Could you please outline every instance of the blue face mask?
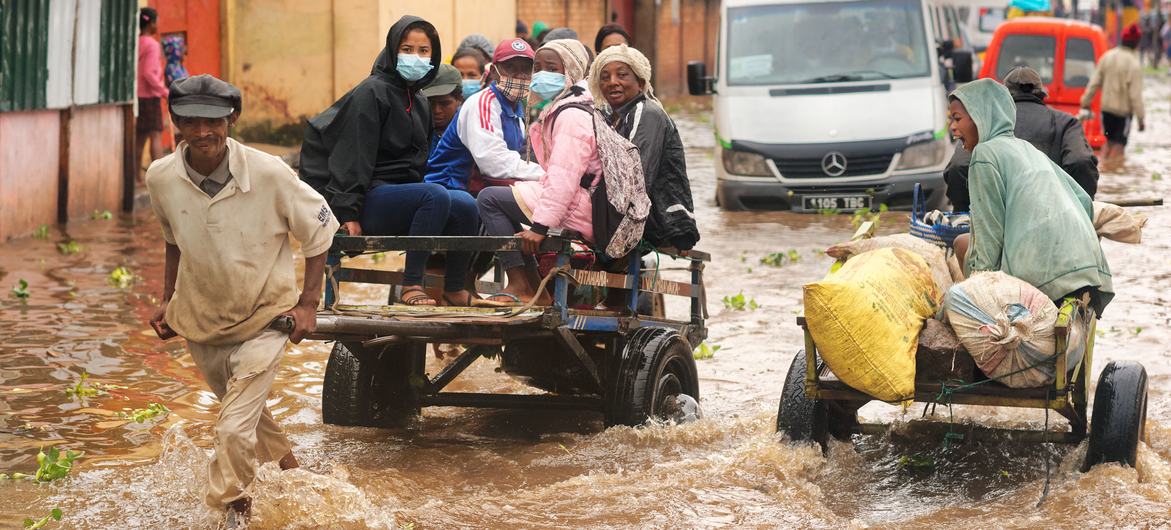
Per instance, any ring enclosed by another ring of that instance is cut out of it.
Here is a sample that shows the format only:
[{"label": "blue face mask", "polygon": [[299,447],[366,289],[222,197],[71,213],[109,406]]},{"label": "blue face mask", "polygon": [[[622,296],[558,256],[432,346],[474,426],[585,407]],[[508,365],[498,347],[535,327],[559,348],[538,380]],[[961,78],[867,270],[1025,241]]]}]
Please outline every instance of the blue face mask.
[{"label": "blue face mask", "polygon": [[469,79],[464,79],[462,82],[462,94],[465,99],[480,91],[481,87],[481,84],[479,80]]},{"label": "blue face mask", "polygon": [[433,67],[429,58],[423,58],[416,54],[403,54],[399,53],[397,57],[396,68],[401,77],[408,81],[417,81],[421,79],[429,73]]},{"label": "blue face mask", "polygon": [[541,71],[533,74],[530,84],[530,90],[543,100],[547,100],[555,96],[565,89],[566,82],[566,78],[563,74],[546,71]]}]

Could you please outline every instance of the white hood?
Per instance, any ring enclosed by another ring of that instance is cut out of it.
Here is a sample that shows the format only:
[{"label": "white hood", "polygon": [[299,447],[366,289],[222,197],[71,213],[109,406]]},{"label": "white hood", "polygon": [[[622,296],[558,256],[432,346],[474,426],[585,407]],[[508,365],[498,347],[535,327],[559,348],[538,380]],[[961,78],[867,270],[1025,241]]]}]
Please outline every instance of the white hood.
[{"label": "white hood", "polygon": [[[768,87],[726,87],[717,99],[717,126],[719,138],[726,141],[736,140],[770,144],[798,144],[863,141],[896,138],[926,131],[936,131],[944,126],[945,98],[938,84],[918,80],[892,83],[890,91],[827,94],[770,96]],[[825,85],[802,85],[799,89],[829,87]]]}]

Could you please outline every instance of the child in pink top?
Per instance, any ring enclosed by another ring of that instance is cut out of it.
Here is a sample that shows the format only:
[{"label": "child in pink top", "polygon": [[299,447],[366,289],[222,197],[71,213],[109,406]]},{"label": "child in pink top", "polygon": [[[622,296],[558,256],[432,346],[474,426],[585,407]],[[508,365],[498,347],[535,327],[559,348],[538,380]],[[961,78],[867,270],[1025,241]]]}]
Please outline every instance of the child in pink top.
[{"label": "child in pink top", "polygon": [[162,107],[162,98],[169,93],[164,81],[162,46],[156,37],[158,30],[158,14],[155,9],[148,7],[141,8],[139,19],[140,31],[138,47],[137,81],[138,115],[136,126],[137,153],[141,153],[149,139],[151,162],[163,157],[162,134],[164,127]]}]

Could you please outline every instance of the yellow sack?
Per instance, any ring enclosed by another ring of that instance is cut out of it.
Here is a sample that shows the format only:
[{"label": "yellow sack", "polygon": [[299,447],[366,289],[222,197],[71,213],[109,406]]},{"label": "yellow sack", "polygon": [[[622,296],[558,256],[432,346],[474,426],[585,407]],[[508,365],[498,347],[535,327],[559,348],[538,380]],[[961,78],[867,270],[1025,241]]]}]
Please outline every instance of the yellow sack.
[{"label": "yellow sack", "polygon": [[913,397],[918,336],[925,320],[935,313],[940,295],[927,262],[915,253],[901,248],[881,248],[854,256],[838,270],[822,280],[804,286],[804,304],[807,326],[823,359],[840,380],[853,388],[884,401],[902,401]]}]

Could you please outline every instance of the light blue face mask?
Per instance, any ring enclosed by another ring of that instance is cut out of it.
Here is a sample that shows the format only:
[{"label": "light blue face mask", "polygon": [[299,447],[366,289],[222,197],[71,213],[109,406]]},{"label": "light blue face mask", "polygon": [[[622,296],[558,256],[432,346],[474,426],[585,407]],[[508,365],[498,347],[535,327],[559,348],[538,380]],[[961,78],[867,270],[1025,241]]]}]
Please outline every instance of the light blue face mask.
[{"label": "light blue face mask", "polygon": [[464,79],[461,84],[462,88],[462,94],[465,99],[480,91],[481,87],[480,80],[470,79]]},{"label": "light blue face mask", "polygon": [[566,78],[563,74],[547,71],[541,71],[533,74],[530,84],[530,90],[544,101],[549,99],[555,96],[565,89],[566,82]]},{"label": "light blue face mask", "polygon": [[418,81],[428,74],[433,67],[429,58],[423,58],[416,54],[398,54],[397,58],[396,67],[397,72],[407,81]]}]

